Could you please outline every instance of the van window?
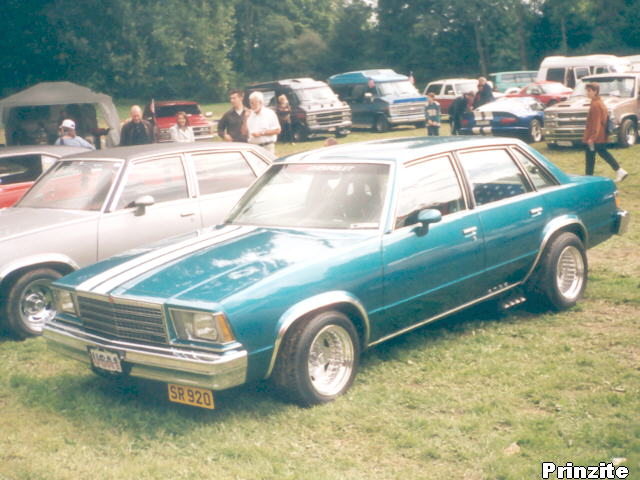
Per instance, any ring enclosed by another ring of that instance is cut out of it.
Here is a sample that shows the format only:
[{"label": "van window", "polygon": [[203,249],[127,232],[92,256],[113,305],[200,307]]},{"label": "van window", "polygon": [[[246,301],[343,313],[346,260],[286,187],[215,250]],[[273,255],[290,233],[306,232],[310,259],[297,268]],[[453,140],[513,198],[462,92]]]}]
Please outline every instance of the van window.
[{"label": "van window", "polygon": [[437,83],[429,85],[425,93],[425,94],[432,93],[439,95],[441,91],[442,85],[441,83]]},{"label": "van window", "polygon": [[547,73],[546,80],[550,81],[554,81],[562,83],[566,82],[565,81],[565,69],[563,68],[551,68],[546,71],[548,72]]},{"label": "van window", "polygon": [[578,80],[585,76],[589,75],[589,68],[587,67],[576,67],[574,71],[576,81],[577,80]]}]

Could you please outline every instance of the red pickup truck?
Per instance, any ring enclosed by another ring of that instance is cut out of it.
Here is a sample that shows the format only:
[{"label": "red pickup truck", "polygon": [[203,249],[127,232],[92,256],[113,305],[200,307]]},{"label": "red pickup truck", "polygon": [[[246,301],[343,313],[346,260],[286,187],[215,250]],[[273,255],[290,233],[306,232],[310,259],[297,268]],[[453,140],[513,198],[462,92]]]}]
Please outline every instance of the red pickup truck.
[{"label": "red pickup truck", "polygon": [[167,142],[171,141],[169,130],[176,122],[176,114],[179,112],[185,112],[189,121],[189,125],[193,128],[194,134],[196,140],[207,139],[212,139],[215,134],[215,124],[208,119],[212,116],[211,112],[202,113],[197,103],[193,101],[173,100],[168,101],[151,101],[145,108],[144,113],[144,117],[153,123],[156,129],[156,137],[158,142]]}]

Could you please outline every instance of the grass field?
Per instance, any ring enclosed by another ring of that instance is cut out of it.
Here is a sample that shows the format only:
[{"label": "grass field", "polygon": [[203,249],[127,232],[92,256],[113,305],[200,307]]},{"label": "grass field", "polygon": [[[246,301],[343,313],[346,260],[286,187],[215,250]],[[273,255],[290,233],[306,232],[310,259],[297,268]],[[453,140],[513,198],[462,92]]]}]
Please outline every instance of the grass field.
[{"label": "grass field", "polygon": [[[83,366],[49,352],[41,338],[18,342],[0,336],[0,480],[114,479],[267,479],[280,480],[439,479],[480,480],[541,478],[541,461],[554,461],[559,464],[592,465],[617,459],[630,469],[629,479],[640,478],[640,256],[637,249],[640,242],[640,147],[611,150],[631,175],[620,187],[623,207],[633,212],[630,232],[589,251],[590,277],[585,299],[574,309],[558,314],[533,311],[525,305],[502,316],[484,308],[475,308],[393,340],[366,352],[355,384],[346,396],[327,406],[304,409],[280,401],[263,382],[219,393],[215,411],[205,411],[168,403],[164,385],[134,380],[116,384],[96,376]],[[543,143],[537,147],[569,173],[583,172],[582,150],[548,151]],[[423,134],[421,130],[407,128],[376,136],[367,132],[355,132],[340,142]],[[322,145],[322,139],[302,144],[277,146],[281,155]],[[608,166],[599,159],[596,174],[613,175]]]}]

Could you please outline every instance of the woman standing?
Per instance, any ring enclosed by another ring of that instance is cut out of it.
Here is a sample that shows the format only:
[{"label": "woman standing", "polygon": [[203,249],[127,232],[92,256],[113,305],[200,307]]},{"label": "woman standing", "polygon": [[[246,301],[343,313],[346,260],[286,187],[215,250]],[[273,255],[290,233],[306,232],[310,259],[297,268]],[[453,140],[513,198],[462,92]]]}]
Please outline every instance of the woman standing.
[{"label": "woman standing", "polygon": [[281,132],[278,139],[281,143],[288,142],[292,143],[293,138],[291,112],[291,108],[287,98],[284,94],[283,94],[278,97],[278,102],[276,112],[281,128]]},{"label": "woman standing", "polygon": [[195,140],[194,133],[192,128],[189,124],[188,118],[185,112],[178,112],[176,115],[176,124],[170,128],[171,141],[176,142],[194,142]]}]

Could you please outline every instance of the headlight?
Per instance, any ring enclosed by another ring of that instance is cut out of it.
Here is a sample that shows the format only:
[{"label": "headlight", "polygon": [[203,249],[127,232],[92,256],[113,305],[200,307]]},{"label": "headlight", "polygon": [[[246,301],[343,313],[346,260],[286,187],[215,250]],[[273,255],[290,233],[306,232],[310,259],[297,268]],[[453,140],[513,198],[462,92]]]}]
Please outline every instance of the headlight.
[{"label": "headlight", "polygon": [[177,333],[180,338],[186,340],[199,340],[212,341],[218,343],[227,343],[235,340],[228,323],[226,316],[222,313],[214,313],[210,312],[170,309],[172,319]]},{"label": "headlight", "polygon": [[53,289],[55,304],[56,311],[61,312],[68,313],[77,316],[76,308],[75,307],[74,296],[72,292],[65,290],[57,289]]}]

